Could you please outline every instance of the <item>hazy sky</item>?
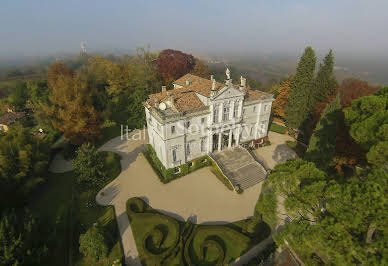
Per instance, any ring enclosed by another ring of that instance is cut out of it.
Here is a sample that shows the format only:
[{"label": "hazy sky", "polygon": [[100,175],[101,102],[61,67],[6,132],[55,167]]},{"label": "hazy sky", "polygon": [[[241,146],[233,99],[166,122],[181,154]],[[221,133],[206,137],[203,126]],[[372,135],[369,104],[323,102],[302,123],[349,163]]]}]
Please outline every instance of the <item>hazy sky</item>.
[{"label": "hazy sky", "polygon": [[388,0],[323,0],[319,1],[275,0],[252,1],[236,0],[215,0],[199,1],[177,0],[173,1],[163,0],[46,0],[0,0],[0,57],[19,55],[41,55],[62,52],[79,52],[80,42],[84,40],[90,50],[132,49],[137,46],[143,46],[149,43],[155,49],[172,48],[195,52],[208,51],[231,52],[240,54],[246,52],[276,52],[280,51],[293,53],[302,51],[306,45],[311,45],[318,50],[325,51],[330,48],[334,48],[336,52],[361,53],[369,54],[388,53]]}]

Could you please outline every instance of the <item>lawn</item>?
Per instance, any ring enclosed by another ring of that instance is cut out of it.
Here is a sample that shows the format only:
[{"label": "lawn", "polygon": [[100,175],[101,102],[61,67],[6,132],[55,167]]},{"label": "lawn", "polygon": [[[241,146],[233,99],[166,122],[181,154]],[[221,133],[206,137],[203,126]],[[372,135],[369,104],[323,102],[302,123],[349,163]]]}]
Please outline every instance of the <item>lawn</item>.
[{"label": "lawn", "polygon": [[277,133],[284,134],[286,133],[287,128],[283,126],[279,125],[275,123],[271,123],[270,128],[269,130]]},{"label": "lawn", "polygon": [[[99,206],[95,201],[95,196],[99,189],[93,190],[81,187],[77,184],[74,172],[70,171],[62,174],[51,174],[49,180],[37,197],[29,206],[33,214],[40,218],[47,225],[48,231],[54,232],[48,238],[53,240],[53,245],[49,245],[49,254],[51,255],[45,265],[112,265],[113,261],[123,259],[123,253],[113,207],[109,206],[107,207]],[[78,250],[78,241],[80,235],[97,222],[103,229],[110,248],[108,258],[101,260],[97,262],[88,257],[84,257]],[[101,187],[101,188],[118,176],[121,171],[120,160],[120,156],[111,152],[102,152],[104,160],[105,169],[107,170],[109,179]]]},{"label": "lawn", "polygon": [[158,212],[139,198],[132,198],[127,201],[127,210],[135,240],[141,260],[144,265],[223,265],[229,263],[246,252],[252,247],[263,240],[270,235],[270,229],[268,225],[263,222],[259,222],[256,226],[255,232],[250,234],[245,231],[250,220],[248,219],[224,225],[197,225],[190,222],[182,222]]}]

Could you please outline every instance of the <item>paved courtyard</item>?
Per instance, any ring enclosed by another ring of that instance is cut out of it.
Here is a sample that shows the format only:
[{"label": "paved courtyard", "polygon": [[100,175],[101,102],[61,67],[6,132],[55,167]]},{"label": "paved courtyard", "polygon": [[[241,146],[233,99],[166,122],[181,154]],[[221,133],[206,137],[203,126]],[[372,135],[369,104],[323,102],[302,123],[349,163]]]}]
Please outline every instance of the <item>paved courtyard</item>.
[{"label": "paved courtyard", "polygon": [[276,133],[276,132],[269,131],[268,137],[271,142],[271,146],[262,147],[255,150],[254,151],[255,156],[259,159],[259,161],[263,163],[267,168],[272,169],[274,168],[276,164],[284,162],[289,159],[297,158],[296,153],[291,149],[290,149],[286,143],[287,140],[294,141],[294,139],[288,135]]},{"label": "paved courtyard", "polygon": [[[104,151],[112,151],[121,155],[122,172],[118,177],[104,188],[96,197],[97,202],[102,205],[114,205],[126,258],[128,263],[137,264],[139,263],[137,250],[125,210],[125,204],[128,199],[135,196],[144,198],[152,207],[181,220],[189,219],[196,223],[227,223],[251,217],[261,190],[261,183],[246,190],[241,195],[227,189],[210,171],[209,167],[198,170],[188,175],[167,184],[162,184],[141,152],[149,139],[143,136],[142,140],[122,140],[118,137],[104,144],[99,150]],[[141,131],[135,131],[131,135],[138,136]]]}]

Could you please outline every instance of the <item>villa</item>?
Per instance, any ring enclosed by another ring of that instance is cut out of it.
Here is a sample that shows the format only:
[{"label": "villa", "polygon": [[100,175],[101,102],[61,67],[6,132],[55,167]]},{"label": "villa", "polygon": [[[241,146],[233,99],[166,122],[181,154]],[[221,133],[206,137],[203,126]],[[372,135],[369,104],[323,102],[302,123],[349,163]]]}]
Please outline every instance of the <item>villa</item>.
[{"label": "villa", "polygon": [[274,100],[271,94],[252,89],[247,86],[245,78],[241,77],[239,85],[234,85],[230,76],[230,72],[228,68],[226,74],[227,78],[224,83],[217,82],[212,76],[208,80],[191,74],[187,74],[173,82],[173,89],[168,91],[164,85],[161,92],[149,95],[148,99],[144,102],[149,140],[162,164],[167,168],[174,168],[203,155],[216,153],[233,148],[243,143],[254,144],[261,143],[267,135],[272,103]]}]

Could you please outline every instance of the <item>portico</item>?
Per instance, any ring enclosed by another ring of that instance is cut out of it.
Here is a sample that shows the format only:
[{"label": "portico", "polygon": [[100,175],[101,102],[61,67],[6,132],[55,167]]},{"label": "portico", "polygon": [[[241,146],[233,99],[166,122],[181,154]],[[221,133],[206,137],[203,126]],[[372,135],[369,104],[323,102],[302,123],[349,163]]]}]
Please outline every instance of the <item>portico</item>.
[{"label": "portico", "polygon": [[239,138],[240,134],[239,127],[235,127],[235,128],[212,131],[212,132],[209,143],[209,149],[210,153],[219,152],[224,150],[227,149],[233,148],[239,145]]}]

